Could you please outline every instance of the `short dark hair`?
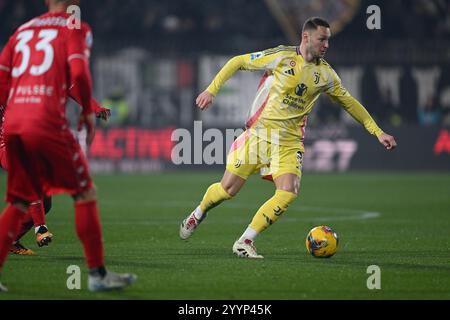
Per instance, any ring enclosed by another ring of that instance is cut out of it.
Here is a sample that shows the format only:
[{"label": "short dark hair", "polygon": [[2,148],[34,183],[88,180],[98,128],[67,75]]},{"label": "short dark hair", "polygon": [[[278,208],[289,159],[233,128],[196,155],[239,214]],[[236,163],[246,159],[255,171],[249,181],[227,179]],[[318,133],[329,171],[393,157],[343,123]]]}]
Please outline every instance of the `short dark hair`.
[{"label": "short dark hair", "polygon": [[317,30],[319,26],[325,27],[326,28],[330,28],[330,24],[324,19],[319,17],[310,17],[312,18],[308,18],[304,24],[302,30],[302,32],[313,30]]}]

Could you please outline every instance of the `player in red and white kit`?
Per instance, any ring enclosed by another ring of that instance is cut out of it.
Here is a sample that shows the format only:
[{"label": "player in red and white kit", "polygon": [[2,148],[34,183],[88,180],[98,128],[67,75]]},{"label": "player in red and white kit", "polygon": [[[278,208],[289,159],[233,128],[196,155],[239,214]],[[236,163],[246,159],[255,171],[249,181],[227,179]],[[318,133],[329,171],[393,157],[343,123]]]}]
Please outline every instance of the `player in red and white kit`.
[{"label": "player in red and white kit", "polygon": [[[17,236],[10,249],[11,253],[22,255],[32,255],[35,253],[24,246],[18,241],[34,226],[36,241],[39,247],[48,245],[52,240],[53,236],[49,231],[45,223],[45,215],[50,211],[52,204],[51,197],[44,197],[43,199],[35,201],[31,203],[27,213],[22,220],[18,235]],[[3,124],[5,108],[4,105],[0,105],[0,165],[2,169],[7,170],[6,151],[3,133]],[[91,99],[92,106],[97,117],[106,121],[111,116],[110,109],[102,107],[99,104],[95,99]],[[85,39],[87,38],[89,50],[92,42],[92,35],[89,26],[85,24],[81,24],[81,30]],[[76,96],[70,96],[80,104],[80,97]],[[7,67],[3,66],[4,71]],[[1,64],[0,69],[2,69]]]},{"label": "player in red and white kit", "polygon": [[[4,131],[8,169],[7,192],[7,205],[0,218],[0,272],[5,261],[11,245],[17,234],[21,220],[33,201],[62,192],[69,193],[74,199],[76,231],[83,246],[87,264],[89,268],[88,287],[90,291],[99,291],[124,288],[135,281],[136,276],[132,274],[120,274],[105,270],[101,227],[96,202],[96,193],[89,170],[86,158],[77,141],[71,132],[65,114],[66,103],[69,95],[75,98],[83,108],[79,124],[87,129],[86,141],[88,146],[92,143],[95,133],[95,116],[92,103],[92,87],[89,66],[89,52],[92,41],[91,32],[84,32],[82,28],[90,28],[86,23],[80,28],[75,28],[67,22],[72,18],[67,13],[68,6],[80,2],[71,0],[47,0],[49,12],[34,19],[20,27],[11,37],[3,51],[0,60],[0,104],[6,105]],[[0,283],[0,291],[8,291]]]},{"label": "player in red and white kit", "polygon": [[[45,216],[50,210],[52,206],[52,201],[51,197],[45,197],[41,200],[38,200],[30,204],[30,206],[27,213],[22,220],[18,234],[10,249],[10,252],[19,255],[34,255],[35,253],[20,243],[20,239],[34,226],[36,241],[39,247],[46,246],[52,241],[53,235],[49,231],[45,223]],[[5,170],[7,170],[6,151],[3,134],[4,106],[0,105],[0,167]],[[111,116],[110,109],[101,107],[95,99],[92,99],[91,102],[97,117],[106,121]],[[84,28],[87,34],[90,29]]]}]

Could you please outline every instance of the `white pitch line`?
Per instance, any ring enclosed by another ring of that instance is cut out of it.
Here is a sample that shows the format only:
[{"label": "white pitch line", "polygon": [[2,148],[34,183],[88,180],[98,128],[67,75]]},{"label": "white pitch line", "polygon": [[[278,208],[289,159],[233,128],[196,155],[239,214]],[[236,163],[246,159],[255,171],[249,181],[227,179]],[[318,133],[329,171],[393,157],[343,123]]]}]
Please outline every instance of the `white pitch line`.
[{"label": "white pitch line", "polygon": [[[290,207],[277,223],[308,222],[312,222],[319,223],[324,222],[341,221],[364,220],[377,218],[381,216],[381,213],[372,211],[342,208],[330,208],[315,206],[298,206],[294,207]],[[134,219],[128,212],[124,218],[125,220],[118,221],[116,217],[110,218],[106,215],[102,215],[102,223],[112,225],[178,225],[180,222],[198,203],[189,201],[173,201],[162,203],[146,201],[139,204],[141,207],[154,208],[180,208],[180,216],[178,220],[168,219],[163,216],[153,215],[151,214],[156,211],[150,211],[147,219]],[[251,205],[239,203],[229,203],[221,205],[225,209],[247,209],[248,212],[239,217],[235,216],[229,219],[224,219],[224,214],[219,214],[214,218],[206,220],[208,224],[243,224],[248,223],[258,208],[258,205]],[[309,212],[313,212],[336,213],[336,215],[326,215],[304,216]],[[108,212],[107,206],[113,206],[113,202],[105,203],[101,202],[101,206],[105,208],[101,212]],[[51,224],[67,224],[72,222],[55,221]],[[211,218],[215,215],[211,213]]]},{"label": "white pitch line", "polygon": [[361,211],[361,212],[357,214],[338,216],[328,216],[306,217],[298,217],[300,218],[287,217],[286,216],[284,220],[289,221],[314,221],[318,222],[337,221],[361,220],[364,220],[378,218],[382,214],[378,212],[368,212]]},{"label": "white pitch line", "polygon": [[[302,214],[313,211],[314,212],[325,212],[329,213],[346,214],[339,216],[335,216],[305,217],[298,218],[292,217],[286,217],[282,220],[296,221],[313,220],[317,221],[340,220],[363,220],[377,218],[382,215],[381,213],[372,211],[344,208],[331,208],[315,206],[291,206],[288,210],[286,216],[294,212]],[[182,201],[171,201],[163,204],[151,202],[144,202],[143,205],[146,206],[185,208],[189,211],[197,206],[198,202]],[[226,208],[247,209],[256,211],[259,207],[259,204],[252,205],[228,202],[222,205],[222,208]]]}]

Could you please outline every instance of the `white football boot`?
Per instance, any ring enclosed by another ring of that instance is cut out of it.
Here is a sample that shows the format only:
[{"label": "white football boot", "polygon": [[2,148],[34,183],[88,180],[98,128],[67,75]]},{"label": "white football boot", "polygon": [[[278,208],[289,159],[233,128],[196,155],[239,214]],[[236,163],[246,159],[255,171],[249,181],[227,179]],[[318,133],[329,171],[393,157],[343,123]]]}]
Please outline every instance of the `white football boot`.
[{"label": "white football boot", "polygon": [[95,276],[89,275],[88,280],[88,289],[91,291],[104,291],[119,290],[124,288],[130,285],[136,281],[137,277],[135,274],[123,273],[124,274],[116,273],[111,271],[107,271],[106,275],[103,277],[99,276]]},{"label": "white football boot", "polygon": [[197,219],[194,214],[195,210],[181,223],[179,233],[179,235],[182,240],[185,240],[189,238],[201,222],[206,218],[206,214],[204,214],[201,220]]},{"label": "white football boot", "polygon": [[233,253],[237,255],[238,257],[256,259],[260,259],[265,258],[261,255],[258,255],[255,247],[252,240],[246,239],[244,241],[240,241],[238,240],[234,243],[233,248]]}]

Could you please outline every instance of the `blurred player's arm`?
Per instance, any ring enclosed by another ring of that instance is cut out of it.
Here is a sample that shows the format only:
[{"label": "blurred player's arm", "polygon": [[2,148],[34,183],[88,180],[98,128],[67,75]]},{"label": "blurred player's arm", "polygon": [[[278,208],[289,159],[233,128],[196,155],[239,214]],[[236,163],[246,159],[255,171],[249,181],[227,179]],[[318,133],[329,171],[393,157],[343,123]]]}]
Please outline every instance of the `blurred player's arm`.
[{"label": "blurred player's arm", "polygon": [[70,75],[71,81],[72,83],[70,93],[71,96],[77,98],[75,100],[80,104],[83,110],[83,114],[87,115],[94,112],[93,105],[91,104],[92,96],[92,85],[90,73],[88,65],[87,59],[81,56],[77,55],[73,55],[69,57]]},{"label": "blurred player's arm", "polygon": [[0,60],[0,106],[5,106],[8,98],[10,87],[11,74],[12,62],[11,60],[12,56],[12,52],[10,43],[9,41],[4,48],[1,53]]},{"label": "blurred player's arm", "polygon": [[343,87],[340,79],[334,71],[331,74],[328,85],[325,91],[330,97],[334,101],[340,104],[344,110],[345,110],[371,134],[376,136],[380,143],[384,145],[386,149],[390,150],[395,148],[397,144],[393,136],[387,134],[380,129],[365,107],[357,100]]},{"label": "blurred player's arm", "polygon": [[196,103],[202,110],[207,108],[212,103],[213,99],[218,93],[227,80],[231,78],[238,70],[266,70],[270,71],[274,69],[286,52],[292,51],[294,47],[287,47],[282,46],[272,49],[268,49],[264,51],[236,56],[230,59],[215,77],[206,90],[197,97]]},{"label": "blurred player's arm", "polygon": [[94,111],[96,115],[96,117],[106,121],[110,118],[111,114],[111,110],[109,108],[103,107],[94,99],[92,99],[91,102],[93,105]]},{"label": "blurred player's arm", "polygon": [[[91,102],[92,108],[96,115],[96,117],[101,119],[105,121],[107,121],[111,115],[111,111],[109,108],[103,107],[93,98],[91,98]],[[71,98],[81,105],[81,97],[77,95],[79,93],[75,91],[74,91],[72,86],[69,91],[69,94]]]},{"label": "blurred player's arm", "polygon": [[95,115],[93,107],[91,103],[92,97],[92,82],[89,67],[89,48],[87,48],[85,35],[81,30],[73,29],[70,33],[68,44],[68,61],[70,73],[71,85],[70,83],[71,88],[70,92],[72,96],[79,98],[79,103],[83,109],[79,119],[78,130],[85,126],[87,130],[86,143],[90,146],[95,136]]}]

